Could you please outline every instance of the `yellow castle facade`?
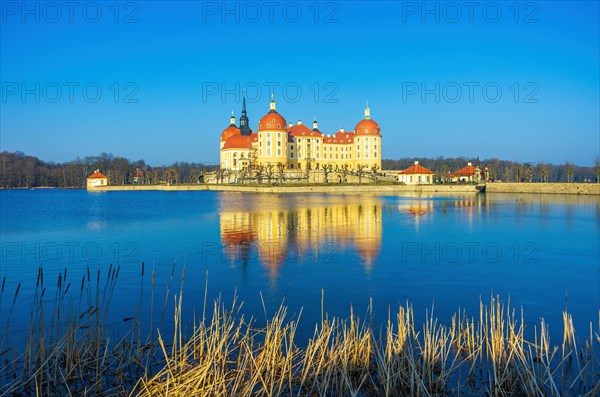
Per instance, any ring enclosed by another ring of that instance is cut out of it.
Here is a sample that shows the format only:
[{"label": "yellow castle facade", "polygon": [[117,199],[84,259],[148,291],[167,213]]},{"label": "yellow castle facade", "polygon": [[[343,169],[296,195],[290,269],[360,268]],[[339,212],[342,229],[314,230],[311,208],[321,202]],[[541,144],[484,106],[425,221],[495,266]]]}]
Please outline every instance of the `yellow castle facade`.
[{"label": "yellow castle facade", "polygon": [[317,169],[325,165],[331,165],[333,169],[347,168],[349,171],[358,169],[381,170],[381,160],[382,138],[380,126],[371,118],[369,104],[365,107],[363,119],[358,122],[353,130],[347,132],[342,128],[335,133],[327,135],[320,131],[316,119],[312,124],[312,130],[299,120],[296,124],[287,124],[286,119],[276,111],[276,103],[272,97],[269,112],[259,120],[257,132],[250,129],[244,98],[238,127],[232,112],[230,124],[221,134],[220,147],[220,168],[224,170],[237,171],[248,169],[255,165],[272,166],[281,170],[302,171],[308,168]]},{"label": "yellow castle facade", "polygon": [[[233,251],[225,254],[235,261],[244,255],[243,249],[252,247],[258,251],[253,258],[258,260],[268,271],[270,275],[276,276],[281,265],[288,259],[311,260],[323,263],[340,260],[338,255],[350,249],[354,249],[361,259],[365,269],[369,270],[380,253],[382,240],[382,202],[375,196],[361,196],[358,204],[354,198],[340,197],[329,200],[326,206],[319,197],[303,197],[291,205],[287,198],[258,195],[255,202],[242,205],[235,204],[236,210],[221,210],[220,215],[221,242],[225,248],[230,246]],[[223,203],[225,207],[229,207],[228,203]]]}]

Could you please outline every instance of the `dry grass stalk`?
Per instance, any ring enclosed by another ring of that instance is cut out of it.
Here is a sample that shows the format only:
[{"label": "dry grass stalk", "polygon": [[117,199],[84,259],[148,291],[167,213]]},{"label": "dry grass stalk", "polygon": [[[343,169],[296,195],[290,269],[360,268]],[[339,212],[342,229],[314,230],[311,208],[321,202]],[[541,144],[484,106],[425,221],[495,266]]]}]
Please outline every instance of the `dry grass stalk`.
[{"label": "dry grass stalk", "polygon": [[[362,321],[351,307],[348,319],[330,317],[323,309],[321,318],[308,342],[298,342],[296,336],[299,316],[290,318],[283,304],[261,327],[253,318],[246,320],[236,298],[227,308],[220,298],[215,300],[211,314],[206,311],[206,291],[201,320],[194,320],[191,336],[185,337],[183,307],[183,272],[179,291],[171,297],[172,270],[155,339],[151,330],[145,335],[141,325],[144,299],[140,298],[136,317],[122,319],[128,326],[124,333],[111,339],[109,309],[120,269],[110,265],[104,279],[99,271],[93,277],[88,269],[77,292],[69,283],[66,269],[59,274],[56,285],[49,289],[45,287],[44,273],[40,268],[29,310],[29,320],[22,349],[13,344],[7,332],[19,293],[20,285],[4,300],[5,280],[0,291],[0,302],[12,303],[0,342],[0,397],[21,395],[148,396],[394,396],[403,395],[426,396],[453,394],[504,396],[513,395],[534,396],[599,395],[598,353],[600,316],[596,332],[590,323],[589,338],[579,344],[570,313],[563,313],[564,332],[561,346],[551,345],[547,323],[543,320],[526,336],[522,311],[518,317],[509,304],[503,304],[498,297],[492,297],[488,305],[480,304],[479,317],[469,317],[461,311],[454,315],[450,326],[442,325],[431,311],[422,325],[416,323],[413,309],[408,303],[393,314],[389,312],[387,322],[377,335],[372,328],[372,305]],[[173,298],[173,329],[166,333],[162,323]],[[155,275],[152,271],[150,301],[153,307]],[[151,310],[143,317],[149,317],[152,330],[154,317]],[[145,295],[143,281],[139,296]]]}]

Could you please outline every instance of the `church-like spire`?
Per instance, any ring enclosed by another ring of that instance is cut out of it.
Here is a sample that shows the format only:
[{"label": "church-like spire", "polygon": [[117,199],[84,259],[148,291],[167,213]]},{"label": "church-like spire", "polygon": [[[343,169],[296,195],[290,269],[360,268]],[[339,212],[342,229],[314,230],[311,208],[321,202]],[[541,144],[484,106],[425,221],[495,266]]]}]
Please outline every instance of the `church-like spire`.
[{"label": "church-like spire", "polygon": [[318,123],[316,117],[316,115],[313,122],[313,130],[316,131],[318,130]]},{"label": "church-like spire", "polygon": [[240,118],[240,125],[241,135],[251,135],[251,130],[249,126],[249,120],[247,116],[246,107],[245,96],[245,92],[243,96],[242,110],[242,114]]},{"label": "church-like spire", "polygon": [[230,122],[230,126],[235,126],[235,119],[234,112],[232,109],[231,113]]},{"label": "church-like spire", "polygon": [[276,103],[274,99],[274,95],[275,94],[271,93],[270,110],[270,111],[275,112],[276,110]]},{"label": "church-like spire", "polygon": [[371,119],[370,113],[370,109],[368,105],[368,101],[367,100],[366,105],[364,112],[364,119],[369,120],[367,119]]}]

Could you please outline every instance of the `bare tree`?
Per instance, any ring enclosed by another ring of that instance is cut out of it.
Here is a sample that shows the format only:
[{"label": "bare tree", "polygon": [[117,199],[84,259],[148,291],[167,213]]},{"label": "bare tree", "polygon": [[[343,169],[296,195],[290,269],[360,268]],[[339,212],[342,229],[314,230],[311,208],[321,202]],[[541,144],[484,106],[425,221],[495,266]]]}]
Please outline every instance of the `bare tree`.
[{"label": "bare tree", "polygon": [[503,178],[505,182],[510,182],[510,168],[507,164],[504,168]]},{"label": "bare tree", "polygon": [[565,169],[567,176],[567,183],[571,183],[573,182],[574,168],[574,164],[572,164],[568,159],[565,164]]},{"label": "bare tree", "polygon": [[540,177],[540,181],[545,183],[549,182],[550,172],[550,165],[542,161],[543,162],[538,163],[538,173]]},{"label": "bare tree", "polygon": [[360,183],[362,183],[362,179],[364,175],[364,172],[367,166],[362,164],[358,164],[356,168],[356,174]]},{"label": "bare tree", "polygon": [[265,174],[267,178],[269,184],[271,184],[274,176],[275,170],[275,166],[274,168],[273,164],[268,164],[265,169]]},{"label": "bare tree", "polygon": [[256,164],[253,169],[255,178],[256,178],[258,183],[262,183],[262,179],[265,173],[265,166],[261,164]]},{"label": "bare tree", "polygon": [[306,166],[304,172],[305,170],[305,176],[307,183],[310,183],[310,174],[313,167],[314,161],[314,160],[309,158],[309,159],[306,160]]},{"label": "bare tree", "polygon": [[328,183],[328,179],[329,175],[333,172],[333,165],[331,164],[322,164],[321,168],[323,172],[324,178],[324,182],[327,183]]},{"label": "bare tree", "polygon": [[371,176],[373,180],[374,181],[376,182],[378,178],[378,174],[379,166],[377,165],[373,165],[371,168]]},{"label": "bare tree", "polygon": [[348,164],[343,164],[340,168],[339,166],[339,171],[342,177],[342,182],[347,182],[347,177],[350,172],[350,168]]},{"label": "bare tree", "polygon": [[442,163],[440,173],[441,173],[440,177],[440,181],[443,183],[446,183],[446,178],[447,178],[449,173],[449,169],[447,165]]},{"label": "bare tree", "polygon": [[280,162],[277,165],[277,171],[278,175],[279,183],[283,184],[285,180],[285,174],[286,166],[284,163]]}]

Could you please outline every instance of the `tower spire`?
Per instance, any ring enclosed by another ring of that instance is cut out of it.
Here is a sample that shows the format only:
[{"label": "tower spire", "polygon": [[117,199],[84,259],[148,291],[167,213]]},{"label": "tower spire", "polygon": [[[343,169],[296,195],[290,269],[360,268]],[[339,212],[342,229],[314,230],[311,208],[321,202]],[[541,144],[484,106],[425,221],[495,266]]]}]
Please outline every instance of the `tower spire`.
[{"label": "tower spire", "polygon": [[368,101],[366,101],[366,106],[364,112],[364,119],[369,120],[367,119],[371,119],[370,114],[370,107],[369,109]]},{"label": "tower spire", "polygon": [[271,93],[270,107],[270,111],[274,112],[275,110],[276,112],[276,103],[274,99],[274,95],[275,94]]},{"label": "tower spire", "polygon": [[235,119],[234,112],[232,109],[231,113],[230,122],[230,126],[235,126]]},{"label": "tower spire", "polygon": [[240,120],[240,125],[241,135],[251,135],[251,130],[249,126],[249,120],[247,116],[245,97],[245,92],[244,90],[243,97],[242,110]]}]

